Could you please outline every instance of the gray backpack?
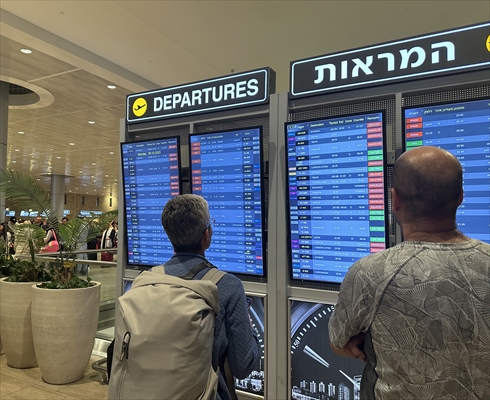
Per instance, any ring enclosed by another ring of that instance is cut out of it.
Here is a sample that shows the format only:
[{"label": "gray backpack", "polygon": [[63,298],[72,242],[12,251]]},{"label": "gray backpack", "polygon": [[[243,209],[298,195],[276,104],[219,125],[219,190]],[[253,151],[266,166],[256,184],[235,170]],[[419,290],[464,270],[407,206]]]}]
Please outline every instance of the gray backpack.
[{"label": "gray backpack", "polygon": [[217,389],[219,371],[214,371],[211,363],[213,350],[215,317],[219,312],[218,292],[216,284],[226,274],[213,267],[200,281],[191,279],[200,271],[211,266],[207,261],[195,267],[184,277],[166,275],[163,266],[141,273],[134,281],[131,289],[117,300],[115,323],[115,342],[111,375],[108,394],[108,399],[137,400],[156,399],[215,400]]}]

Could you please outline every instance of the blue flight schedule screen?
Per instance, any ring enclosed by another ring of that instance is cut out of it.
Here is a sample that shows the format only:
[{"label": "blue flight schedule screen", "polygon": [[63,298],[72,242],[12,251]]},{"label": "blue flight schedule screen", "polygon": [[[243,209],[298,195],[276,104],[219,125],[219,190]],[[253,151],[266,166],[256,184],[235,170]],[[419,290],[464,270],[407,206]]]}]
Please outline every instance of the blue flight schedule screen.
[{"label": "blue flight schedule screen", "polygon": [[293,279],[337,283],[341,283],[350,266],[359,259],[372,253],[386,249],[386,236],[385,170],[383,113],[368,114],[286,124],[289,204],[291,263]]},{"label": "blue flight schedule screen", "polygon": [[161,224],[161,214],[167,200],[180,194],[179,163],[179,142],[177,137],[142,142],[124,143],[121,146],[124,188],[125,212],[127,228],[126,236],[127,240],[128,264],[142,266],[153,266],[165,263],[173,254],[173,248]]},{"label": "blue flight schedule screen", "polygon": [[215,220],[211,246],[206,252],[206,258],[220,269],[233,273],[264,276],[262,202],[261,161],[262,151],[260,127],[233,131],[190,135],[191,182],[192,193],[203,196],[208,202],[211,216]]},{"label": "blue flight schedule screen", "polygon": [[463,179],[464,199],[457,211],[456,217],[458,229],[469,237],[490,243],[490,99],[434,106],[405,109],[405,145],[407,150],[420,146],[435,146],[451,152],[461,163],[463,170]]}]

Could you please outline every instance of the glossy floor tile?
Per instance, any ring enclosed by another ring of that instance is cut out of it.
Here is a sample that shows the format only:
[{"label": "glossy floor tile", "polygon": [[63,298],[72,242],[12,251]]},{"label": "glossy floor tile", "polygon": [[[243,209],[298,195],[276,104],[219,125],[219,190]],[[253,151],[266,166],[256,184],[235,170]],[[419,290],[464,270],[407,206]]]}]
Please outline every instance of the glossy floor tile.
[{"label": "glossy floor tile", "polygon": [[20,369],[12,368],[7,365],[7,359],[3,353],[0,357],[0,399],[4,400],[17,399],[15,400],[60,399],[81,399],[104,400],[107,398],[107,385],[102,384],[102,379],[100,373],[91,369],[92,363],[101,358],[93,355],[83,378],[76,382],[66,385],[52,385],[44,382],[39,368]]}]

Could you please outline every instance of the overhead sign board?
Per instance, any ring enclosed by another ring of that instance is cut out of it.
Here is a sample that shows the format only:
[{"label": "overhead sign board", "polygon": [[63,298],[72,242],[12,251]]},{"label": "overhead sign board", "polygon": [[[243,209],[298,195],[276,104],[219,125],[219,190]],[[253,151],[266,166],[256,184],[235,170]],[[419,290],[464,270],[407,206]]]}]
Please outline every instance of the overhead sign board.
[{"label": "overhead sign board", "polygon": [[135,94],[127,95],[127,108],[126,119],[128,123],[137,123],[190,115],[201,113],[218,111],[235,108],[269,103],[269,95],[275,92],[275,72],[269,68],[262,69],[235,74],[213,79]]},{"label": "overhead sign board", "polygon": [[392,42],[291,62],[290,75],[290,97],[302,97],[343,90],[384,84],[404,80],[410,80],[469,70],[488,68],[490,64],[490,22],[478,25],[460,28]]}]

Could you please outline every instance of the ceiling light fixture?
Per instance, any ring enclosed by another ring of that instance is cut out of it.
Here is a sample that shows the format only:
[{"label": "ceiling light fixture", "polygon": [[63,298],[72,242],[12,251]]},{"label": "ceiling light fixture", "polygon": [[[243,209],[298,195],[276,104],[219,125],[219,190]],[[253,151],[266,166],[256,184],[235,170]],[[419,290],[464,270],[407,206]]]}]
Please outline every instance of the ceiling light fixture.
[{"label": "ceiling light fixture", "polygon": [[20,51],[25,54],[31,54],[32,52],[32,50],[26,48],[22,48]]},{"label": "ceiling light fixture", "polygon": [[24,131],[18,131],[18,134],[24,134]]},{"label": "ceiling light fixture", "polygon": [[107,85],[107,88],[112,90],[117,88],[116,87],[115,85],[114,85]]},{"label": "ceiling light fixture", "polygon": [[112,151],[110,151],[109,154],[113,155],[115,153]]},{"label": "ceiling light fixture", "polygon": [[95,122],[93,121],[88,121],[89,124],[95,124]]},{"label": "ceiling light fixture", "polygon": [[16,152],[19,152],[21,150],[19,149],[15,149]]},{"label": "ceiling light fixture", "polygon": [[74,146],[75,144],[76,143],[70,142],[69,145]]},{"label": "ceiling light fixture", "polygon": [[59,156],[55,157],[58,159],[61,159],[61,157]]},{"label": "ceiling light fixture", "polygon": [[97,163],[92,163],[93,166],[97,165],[95,164]]}]

